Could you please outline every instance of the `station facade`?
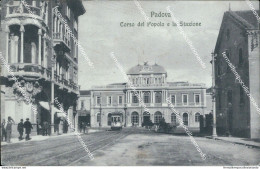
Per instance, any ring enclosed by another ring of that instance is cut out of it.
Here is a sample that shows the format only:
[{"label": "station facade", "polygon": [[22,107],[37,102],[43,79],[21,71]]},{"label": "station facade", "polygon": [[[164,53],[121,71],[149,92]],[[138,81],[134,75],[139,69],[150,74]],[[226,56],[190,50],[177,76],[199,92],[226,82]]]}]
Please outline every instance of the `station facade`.
[{"label": "station facade", "polygon": [[[133,67],[127,72],[127,76],[135,88],[131,88],[129,83],[122,83],[112,84],[105,86],[93,86],[90,93],[90,105],[91,127],[109,127],[111,124],[111,113],[122,113],[123,120],[123,124],[128,127],[133,126],[141,126],[151,120],[152,123],[158,124],[163,117],[167,123],[178,123],[176,116],[170,109],[170,107],[166,100],[168,98],[170,99],[175,109],[179,114],[185,125],[196,130],[199,130],[199,116],[211,113],[207,108],[206,97],[206,88],[205,84],[197,84],[186,82],[167,82],[167,72],[163,67],[157,64],[150,65],[146,62],[142,65],[139,64]],[[139,102],[138,96],[133,93],[137,92],[142,100],[146,108]]]}]

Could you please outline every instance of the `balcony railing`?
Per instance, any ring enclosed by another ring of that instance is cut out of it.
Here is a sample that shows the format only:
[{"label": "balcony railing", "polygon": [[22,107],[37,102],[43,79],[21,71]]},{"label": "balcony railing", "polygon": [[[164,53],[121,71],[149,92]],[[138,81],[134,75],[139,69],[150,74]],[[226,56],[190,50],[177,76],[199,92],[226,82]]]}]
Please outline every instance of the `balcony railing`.
[{"label": "balcony railing", "polygon": [[55,32],[54,31],[53,36],[54,41],[58,42],[62,42],[69,50],[70,48],[70,40],[64,35],[60,32]]},{"label": "balcony railing", "polygon": [[35,16],[41,18],[39,19],[43,19],[45,21],[46,14],[45,16],[44,12],[41,12],[41,8],[29,5],[26,5],[26,6],[21,3],[20,5],[7,5],[6,13],[6,17],[13,17],[17,16],[26,15],[28,17],[36,18],[35,17]]},{"label": "balcony railing", "polygon": [[[39,78],[43,78],[50,81],[52,76],[51,75],[51,70],[45,68],[40,65],[36,64],[28,63],[18,63],[14,64],[10,64],[10,68],[13,74],[15,75],[35,77]],[[64,79],[64,75],[58,75],[56,71],[54,73],[54,81],[59,84],[62,85],[66,86],[66,87],[75,91],[78,91],[79,89],[78,85],[76,83],[75,84],[71,78],[70,81]],[[8,74],[7,76],[12,76],[12,74]]]}]

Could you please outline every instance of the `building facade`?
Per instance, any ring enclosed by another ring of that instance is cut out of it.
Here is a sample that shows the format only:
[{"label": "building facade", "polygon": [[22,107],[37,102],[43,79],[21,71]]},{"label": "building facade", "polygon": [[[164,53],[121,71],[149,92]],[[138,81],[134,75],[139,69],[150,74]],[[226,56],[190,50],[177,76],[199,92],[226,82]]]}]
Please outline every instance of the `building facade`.
[{"label": "building facade", "polygon": [[79,127],[79,124],[83,122],[85,122],[87,126],[91,126],[90,109],[91,111],[91,91],[89,90],[81,90],[80,92],[80,96],[78,100],[77,108],[77,112],[75,120],[76,121],[75,123],[76,127]]},{"label": "building facade", "polygon": [[[157,125],[163,117],[167,123],[177,123],[177,119],[174,113],[169,108],[169,106],[165,100],[169,97],[176,110],[179,113],[184,122],[190,129],[199,130],[199,115],[210,113],[206,111],[206,88],[204,84],[193,84],[186,82],[167,82],[167,73],[163,67],[157,64],[149,65],[147,62],[142,65],[137,65],[133,67],[128,71],[127,75],[132,84],[135,86],[135,91],[128,83],[114,84],[103,86],[94,86],[91,90],[91,127],[97,127],[100,125],[103,127],[109,127],[111,124],[111,113],[117,112],[122,113],[123,119],[123,123],[128,127],[133,125],[140,126],[150,120]],[[137,91],[146,107],[146,110],[140,103],[138,97],[133,93]]]},{"label": "building facade", "polygon": [[[1,103],[5,105],[3,110],[1,106],[1,117],[6,119],[10,115],[17,123],[22,119],[29,118],[32,123],[41,125],[45,120],[53,125],[59,111],[58,101],[60,103],[68,117],[73,121],[74,116],[76,109],[76,102],[79,94],[78,79],[78,48],[71,36],[68,32],[71,30],[75,37],[78,38],[78,17],[86,12],[81,0],[69,0],[65,1],[57,0],[53,1],[27,0],[23,1],[3,0],[1,3],[1,49],[2,55],[9,65],[14,75],[24,90],[26,95],[23,95],[18,86],[13,79],[11,74],[3,66],[1,74]],[[24,96],[27,96],[37,110],[37,113],[33,113],[32,108]],[[53,92],[58,102],[54,102],[51,98]],[[51,115],[51,105],[54,104],[54,113]],[[54,90],[51,89],[52,81],[54,84]]]},{"label": "building facade", "polygon": [[[224,14],[217,41],[215,48],[214,54],[216,58],[215,65],[216,102],[217,124],[217,132],[219,135],[226,134],[230,134],[234,136],[256,138],[260,138],[260,115],[255,106],[253,105],[242,86],[239,82],[224,58],[222,53],[225,52],[231,63],[232,63],[244,84],[249,90],[257,105],[260,106],[260,71],[259,67],[260,63],[259,52],[259,24],[252,11],[226,11]],[[259,10],[255,12],[259,14]]]}]

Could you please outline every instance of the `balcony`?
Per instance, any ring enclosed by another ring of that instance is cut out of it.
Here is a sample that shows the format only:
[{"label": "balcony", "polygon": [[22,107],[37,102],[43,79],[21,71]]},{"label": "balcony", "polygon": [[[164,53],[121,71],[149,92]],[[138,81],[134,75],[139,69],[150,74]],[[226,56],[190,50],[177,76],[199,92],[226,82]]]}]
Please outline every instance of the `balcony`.
[{"label": "balcony", "polygon": [[[6,75],[9,79],[12,79],[12,75],[17,76],[26,77],[32,79],[38,80],[39,79],[44,79],[48,81],[51,81],[51,70],[45,68],[40,65],[36,64],[28,63],[18,63],[14,64],[10,64],[10,70],[13,72]],[[73,81],[71,78],[69,82],[68,80],[64,79],[63,75],[57,75],[56,70],[54,73],[54,82],[59,86],[67,88],[68,90],[72,90],[74,93],[78,93],[79,88],[77,84],[73,82]]]},{"label": "balcony", "polygon": [[[14,64],[10,64],[10,69],[12,72],[14,76],[18,76],[27,77],[38,79],[42,78],[45,79],[51,79],[51,72],[47,71],[47,69],[46,69],[41,66],[37,64],[27,63],[18,63]],[[12,74],[7,74],[7,77],[12,76]]]},{"label": "balcony", "polygon": [[46,17],[46,14],[43,12],[41,12],[41,8],[33,6],[26,4],[19,3],[21,4],[17,5],[7,5],[6,14],[6,18],[19,17],[26,17],[34,19],[39,19],[37,20],[45,21]]},{"label": "balcony", "polygon": [[60,32],[57,32],[53,33],[53,40],[55,45],[59,44],[63,46],[66,52],[69,52],[71,50],[70,45],[70,40]]}]

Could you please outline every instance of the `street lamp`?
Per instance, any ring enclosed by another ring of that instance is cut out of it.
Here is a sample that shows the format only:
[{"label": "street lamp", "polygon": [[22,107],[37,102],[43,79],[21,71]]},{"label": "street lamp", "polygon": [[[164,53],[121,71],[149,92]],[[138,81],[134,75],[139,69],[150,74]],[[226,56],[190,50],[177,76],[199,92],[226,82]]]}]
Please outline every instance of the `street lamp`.
[{"label": "street lamp", "polygon": [[126,99],[126,93],[127,89],[126,88],[126,83],[125,85],[125,89],[123,90],[125,97],[124,101],[125,100],[124,106],[125,116],[125,122],[124,127],[126,127],[127,116],[126,118],[127,114],[126,113],[127,108]]},{"label": "street lamp", "polygon": [[101,111],[102,113],[101,103],[100,101],[100,109],[99,107],[100,111],[100,117],[99,126],[101,127],[102,126],[101,122],[102,118],[101,119],[102,114]]},{"label": "street lamp", "polygon": [[212,103],[213,119],[213,132],[212,137],[217,137],[216,126],[216,96],[215,98],[216,94],[215,79],[215,62],[216,58],[215,57],[214,52],[211,53],[212,57],[212,61],[211,59],[212,67]]}]

